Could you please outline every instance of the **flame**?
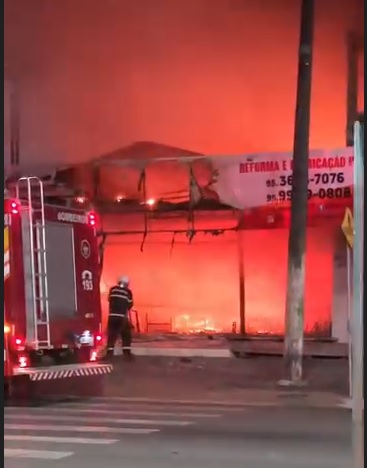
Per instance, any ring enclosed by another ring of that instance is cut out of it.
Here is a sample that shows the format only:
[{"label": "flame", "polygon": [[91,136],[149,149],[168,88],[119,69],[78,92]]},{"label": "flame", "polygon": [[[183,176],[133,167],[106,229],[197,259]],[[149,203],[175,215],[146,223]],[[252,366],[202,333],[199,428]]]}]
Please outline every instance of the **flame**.
[{"label": "flame", "polygon": [[156,202],[155,199],[151,198],[150,197],[147,201],[146,199],[146,203],[148,206],[152,206],[151,207],[155,205]]},{"label": "flame", "polygon": [[187,314],[183,314],[175,318],[173,328],[176,332],[193,334],[202,333],[218,333],[222,331],[221,329],[217,327],[213,319],[207,317],[198,319]]}]

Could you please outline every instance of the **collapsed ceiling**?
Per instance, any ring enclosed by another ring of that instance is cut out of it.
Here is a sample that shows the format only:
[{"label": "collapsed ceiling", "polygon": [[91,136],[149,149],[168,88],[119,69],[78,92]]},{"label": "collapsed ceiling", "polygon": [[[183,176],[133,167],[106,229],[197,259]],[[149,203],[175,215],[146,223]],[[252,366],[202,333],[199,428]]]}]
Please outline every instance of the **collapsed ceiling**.
[{"label": "collapsed ceiling", "polygon": [[[227,156],[210,156],[191,151],[152,142],[137,142],[126,147],[79,164],[55,169],[51,175],[48,168],[38,168],[37,175],[42,176],[45,181],[45,190],[48,196],[69,198],[79,202],[91,201],[101,210],[117,212],[136,211],[145,211],[148,206],[156,211],[184,210],[191,211],[195,208],[207,209],[266,210],[284,209],[289,206],[292,184],[284,181],[292,179],[292,153],[270,153],[251,155]],[[346,148],[338,150],[315,150],[310,152],[310,164],[309,175],[311,183],[309,190],[312,194],[309,206],[316,206],[325,214],[328,207],[336,205],[338,209],[351,201],[353,181],[353,148]],[[338,175],[337,179],[331,177]]]}]

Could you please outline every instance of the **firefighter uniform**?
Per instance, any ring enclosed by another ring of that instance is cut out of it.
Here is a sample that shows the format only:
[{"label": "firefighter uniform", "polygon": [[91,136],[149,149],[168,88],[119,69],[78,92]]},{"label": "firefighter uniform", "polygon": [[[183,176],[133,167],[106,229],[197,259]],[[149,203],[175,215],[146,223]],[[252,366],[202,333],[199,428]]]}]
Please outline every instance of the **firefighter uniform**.
[{"label": "firefighter uniform", "polygon": [[131,344],[132,340],[131,331],[131,325],[129,317],[129,312],[133,305],[133,294],[129,287],[129,281],[125,278],[118,282],[118,284],[110,289],[108,298],[109,302],[108,331],[108,336],[107,351],[108,355],[113,355],[113,351],[117,340],[120,337],[122,341],[123,351],[123,355],[131,355]]}]

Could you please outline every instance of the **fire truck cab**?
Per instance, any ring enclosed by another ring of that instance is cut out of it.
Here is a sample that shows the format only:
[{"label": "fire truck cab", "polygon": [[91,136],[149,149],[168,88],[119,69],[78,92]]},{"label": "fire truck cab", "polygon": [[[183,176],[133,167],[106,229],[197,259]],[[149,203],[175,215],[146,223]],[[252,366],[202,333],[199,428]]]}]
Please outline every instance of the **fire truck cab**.
[{"label": "fire truck cab", "polygon": [[99,264],[95,214],[66,207],[51,205],[45,202],[43,182],[37,177],[25,177],[18,180],[11,195],[4,198],[4,380],[26,374],[37,380],[101,374],[108,374],[113,370],[111,365],[98,363],[104,341],[101,327],[102,319],[100,292]]}]

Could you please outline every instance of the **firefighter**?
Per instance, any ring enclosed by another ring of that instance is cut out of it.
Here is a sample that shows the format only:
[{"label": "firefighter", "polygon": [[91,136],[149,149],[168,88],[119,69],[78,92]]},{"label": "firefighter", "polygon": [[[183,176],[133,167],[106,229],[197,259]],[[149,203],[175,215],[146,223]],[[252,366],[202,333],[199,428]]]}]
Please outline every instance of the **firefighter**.
[{"label": "firefighter", "polygon": [[113,351],[118,337],[122,339],[123,355],[127,356],[131,356],[131,345],[132,341],[131,330],[131,325],[129,317],[129,312],[133,305],[133,294],[129,287],[129,279],[127,276],[123,276],[117,280],[117,284],[110,289],[108,297],[109,305],[108,328],[108,334],[107,353],[109,356],[113,355]]}]

